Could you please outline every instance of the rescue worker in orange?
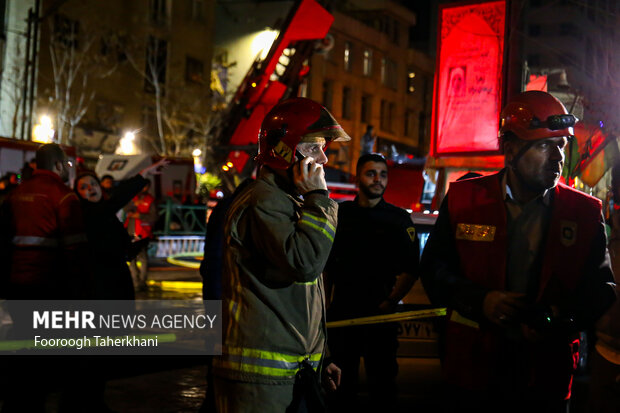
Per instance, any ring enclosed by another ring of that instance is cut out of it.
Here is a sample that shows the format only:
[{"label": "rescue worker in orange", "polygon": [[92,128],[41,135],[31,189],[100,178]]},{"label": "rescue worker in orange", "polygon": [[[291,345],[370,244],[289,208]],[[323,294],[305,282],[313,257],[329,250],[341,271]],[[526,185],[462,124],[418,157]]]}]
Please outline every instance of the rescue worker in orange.
[{"label": "rescue worker in orange", "polygon": [[[338,204],[329,198],[323,166],[328,160],[323,150],[330,141],[349,141],[350,137],[323,106],[309,99],[295,98],[278,103],[266,116],[262,123],[259,138],[258,177],[236,195],[226,215],[222,278],[223,337],[222,356],[213,358],[215,401],[218,412],[259,412],[284,413],[288,407],[295,412],[321,404],[319,398],[304,398],[302,405],[299,390],[318,396],[318,392],[312,392],[315,374],[320,368],[326,345],[325,296],[321,274],[330,253],[337,223]],[[336,389],[341,372],[334,364],[323,366],[329,388]]]},{"label": "rescue worker in orange", "polygon": [[70,162],[60,146],[56,144],[47,144],[40,147],[35,154],[37,167],[32,177],[14,189],[5,202],[7,224],[12,246],[7,296],[11,299],[70,299],[87,298],[92,291],[92,279],[86,266],[87,240],[83,224],[80,203],[76,195],[66,184],[69,180]]},{"label": "rescue worker in orange", "polygon": [[566,412],[579,350],[578,332],[591,327],[614,301],[613,276],[606,247],[606,238],[599,200],[559,183],[565,159],[564,149],[573,132],[575,117],[568,114],[564,105],[550,94],[539,91],[527,91],[511,99],[501,113],[500,146],[505,156],[505,168],[496,174],[452,183],[442,204],[434,230],[430,236],[422,260],[422,280],[432,304],[449,307],[446,326],[443,371],[447,386],[448,411]]},{"label": "rescue worker in orange", "polygon": [[[10,240],[9,278],[5,297],[11,300],[46,300],[91,299],[94,291],[92,275],[88,266],[88,245],[82,218],[80,203],[76,195],[66,184],[69,179],[71,165],[61,147],[56,144],[45,144],[36,151],[36,168],[32,176],[12,191],[3,206],[2,223],[0,235]],[[36,356],[36,360],[27,357],[5,360],[4,370],[10,378],[2,412],[45,411],[45,397],[51,387],[50,383],[60,384],[63,388],[60,402],[68,408],[80,405],[83,401],[91,382],[80,375],[76,363],[66,359]],[[11,334],[18,339],[33,338],[21,335],[19,327],[32,324],[32,316],[23,311],[17,311],[10,305],[16,301],[8,301],[13,327]]]},{"label": "rescue worker in orange", "polygon": [[[152,238],[152,228],[157,216],[156,208],[154,203],[155,199],[149,192],[151,180],[147,180],[145,185],[140,193],[133,198],[126,208],[127,214],[127,218],[125,222],[125,226],[132,237],[134,241],[144,240]],[[130,264],[130,269],[135,289],[142,290],[146,289],[146,284],[148,272],[148,257],[147,252],[149,244],[145,244]]]}]

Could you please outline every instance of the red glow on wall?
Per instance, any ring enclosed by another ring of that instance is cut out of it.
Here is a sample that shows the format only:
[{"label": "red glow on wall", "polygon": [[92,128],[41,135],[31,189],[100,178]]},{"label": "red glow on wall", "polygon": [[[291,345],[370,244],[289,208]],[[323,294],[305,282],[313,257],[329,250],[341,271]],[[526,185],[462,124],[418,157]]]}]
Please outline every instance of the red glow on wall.
[{"label": "red glow on wall", "polygon": [[502,98],[503,60],[505,33],[506,1],[497,1],[455,6],[441,6],[438,36],[437,71],[434,95],[434,108],[431,155],[435,156],[450,155],[480,154],[498,151],[497,135]]}]

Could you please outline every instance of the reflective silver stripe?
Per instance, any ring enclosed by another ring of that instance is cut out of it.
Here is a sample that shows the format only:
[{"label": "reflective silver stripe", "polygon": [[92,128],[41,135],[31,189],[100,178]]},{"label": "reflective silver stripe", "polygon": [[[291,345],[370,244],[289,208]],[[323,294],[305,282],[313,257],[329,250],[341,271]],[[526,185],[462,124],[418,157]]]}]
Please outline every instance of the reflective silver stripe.
[{"label": "reflective silver stripe", "polygon": [[62,240],[63,245],[68,246],[66,245],[71,245],[84,242],[87,242],[87,237],[85,233],[78,233],[80,234],[76,234],[63,237]]},{"label": "reflective silver stripe", "polygon": [[57,247],[59,244],[57,239],[49,238],[34,236],[14,236],[12,242],[14,245],[23,246],[36,246],[53,247]]}]

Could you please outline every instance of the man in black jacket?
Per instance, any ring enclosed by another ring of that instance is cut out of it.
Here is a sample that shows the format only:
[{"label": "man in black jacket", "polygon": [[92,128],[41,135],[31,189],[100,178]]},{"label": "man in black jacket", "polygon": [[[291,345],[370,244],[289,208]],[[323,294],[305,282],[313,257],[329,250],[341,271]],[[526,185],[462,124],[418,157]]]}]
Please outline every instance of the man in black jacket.
[{"label": "man in black jacket", "polygon": [[[359,192],[355,200],[341,203],[339,207],[338,224],[334,244],[326,269],[327,297],[333,296],[328,311],[328,321],[347,319],[394,312],[397,304],[408,292],[417,278],[418,272],[419,242],[409,214],[402,209],[388,203],[383,198],[388,180],[387,162],[380,154],[365,154],[360,157],[357,164],[357,182]],[[328,343],[335,364],[342,368],[341,386],[334,398],[334,412],[353,407],[356,401],[360,357],[364,357],[365,368],[370,386],[372,403],[371,411],[394,411],[397,391],[395,380],[399,369],[396,361],[397,339],[397,323],[331,329],[329,332]]]}]

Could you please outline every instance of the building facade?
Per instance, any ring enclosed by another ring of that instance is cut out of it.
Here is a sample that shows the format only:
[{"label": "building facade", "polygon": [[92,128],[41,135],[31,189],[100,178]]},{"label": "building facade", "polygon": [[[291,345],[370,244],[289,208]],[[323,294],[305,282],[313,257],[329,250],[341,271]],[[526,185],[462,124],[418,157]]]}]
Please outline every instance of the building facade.
[{"label": "building facade", "polygon": [[366,132],[369,125],[373,126],[376,137],[374,150],[397,162],[405,162],[425,155],[428,150],[430,131],[430,115],[432,95],[433,63],[428,54],[409,48],[409,30],[416,23],[415,16],[410,10],[390,1],[379,1],[365,2],[348,2],[348,7],[338,7],[333,12],[335,19],[324,48],[313,56],[310,63],[310,75],[301,93],[327,106],[352,138],[352,142],[342,145],[335,144],[329,148],[330,164],[345,172],[354,173],[355,164],[361,152],[362,137]]},{"label": "building facade", "polygon": [[[187,145],[187,141],[205,131],[202,123],[209,111],[211,64],[213,50],[214,2],[203,0],[174,1],[170,0],[147,0],[133,1],[111,0],[104,2],[71,0],[63,2],[43,0],[40,4],[36,58],[35,92],[32,119],[33,128],[46,116],[51,121],[57,141],[78,147],[78,155],[95,159],[101,153],[113,153],[122,136],[129,131],[135,134],[135,146],[139,151],[172,155],[188,155],[192,148]],[[9,25],[24,20],[22,1],[9,1],[5,3]],[[1,135],[8,136],[12,133],[3,123]],[[196,114],[195,120],[188,113]]]}]

